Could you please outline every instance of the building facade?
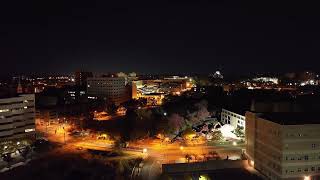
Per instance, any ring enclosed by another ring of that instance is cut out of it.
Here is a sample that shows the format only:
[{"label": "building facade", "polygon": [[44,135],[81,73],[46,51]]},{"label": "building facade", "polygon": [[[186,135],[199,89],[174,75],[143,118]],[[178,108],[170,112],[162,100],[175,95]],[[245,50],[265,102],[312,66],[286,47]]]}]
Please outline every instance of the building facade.
[{"label": "building facade", "polygon": [[221,122],[224,124],[229,124],[235,128],[240,128],[245,129],[245,116],[240,113],[237,113],[233,111],[225,109],[222,109],[221,114]]},{"label": "building facade", "polygon": [[86,86],[87,84],[87,80],[89,77],[93,77],[93,73],[91,72],[78,71],[76,72],[75,73],[75,82],[77,86]]},{"label": "building facade", "polygon": [[121,77],[95,77],[91,78],[87,78],[87,93],[90,99],[90,96],[101,97],[118,105],[129,100],[130,99],[130,95],[129,94],[128,89],[126,85],[125,78]]},{"label": "building facade", "polygon": [[35,101],[33,93],[32,95],[21,95],[17,97],[4,98],[0,99],[0,142],[14,140],[14,139],[35,138]]},{"label": "building facade", "polygon": [[246,112],[246,154],[251,165],[269,179],[298,179],[303,180],[320,179],[320,118],[317,122],[318,115],[310,113],[262,113]]}]

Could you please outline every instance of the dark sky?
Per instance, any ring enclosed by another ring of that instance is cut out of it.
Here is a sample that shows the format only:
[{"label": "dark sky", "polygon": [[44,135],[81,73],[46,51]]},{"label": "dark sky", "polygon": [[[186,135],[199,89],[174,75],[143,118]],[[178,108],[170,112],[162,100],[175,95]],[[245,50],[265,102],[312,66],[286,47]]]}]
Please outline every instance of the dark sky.
[{"label": "dark sky", "polygon": [[176,1],[154,0],[144,1],[132,0],[128,1],[114,0],[40,0],[36,1],[28,0],[15,1],[11,0],[0,3],[0,74],[50,72],[71,72],[80,68],[85,70],[110,72],[119,71],[153,72],[192,72],[205,73],[215,71],[218,67],[222,72],[236,74],[255,72],[281,72],[307,70],[319,70],[319,60],[320,34],[318,6],[301,1],[297,3],[293,1],[225,1],[203,1],[199,0],[189,1]]}]

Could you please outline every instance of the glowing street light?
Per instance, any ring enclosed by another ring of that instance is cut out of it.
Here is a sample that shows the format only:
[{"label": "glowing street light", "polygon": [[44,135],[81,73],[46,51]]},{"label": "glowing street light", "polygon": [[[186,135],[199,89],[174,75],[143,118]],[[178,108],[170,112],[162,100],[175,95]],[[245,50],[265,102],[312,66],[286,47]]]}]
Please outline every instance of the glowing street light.
[{"label": "glowing street light", "polygon": [[143,149],[143,153],[147,153],[148,150],[145,148]]},{"label": "glowing street light", "polygon": [[180,150],[184,150],[184,147],[182,146],[180,146]]},{"label": "glowing street light", "polygon": [[233,146],[237,146],[237,142],[234,141],[233,144]]},{"label": "glowing street light", "polygon": [[254,167],[254,163],[255,164],[253,160],[250,160],[250,164],[253,168]]}]

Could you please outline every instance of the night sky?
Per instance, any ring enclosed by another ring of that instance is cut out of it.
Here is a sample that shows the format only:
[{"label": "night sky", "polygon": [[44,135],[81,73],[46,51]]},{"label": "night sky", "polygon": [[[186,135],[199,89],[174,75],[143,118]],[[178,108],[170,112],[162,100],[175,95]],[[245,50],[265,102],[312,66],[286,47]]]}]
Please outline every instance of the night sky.
[{"label": "night sky", "polygon": [[280,72],[310,70],[318,71],[320,63],[319,59],[320,33],[318,6],[301,1],[297,3],[293,1],[225,1],[167,1],[163,0],[135,1],[103,0],[99,1],[91,0],[40,0],[36,1],[26,0],[17,1],[11,0],[0,3],[0,75],[19,73],[56,72],[63,73],[72,72],[78,69],[103,72],[132,71],[150,73],[170,73],[181,72],[204,73],[212,72],[219,68],[223,73],[241,74],[255,72]]}]

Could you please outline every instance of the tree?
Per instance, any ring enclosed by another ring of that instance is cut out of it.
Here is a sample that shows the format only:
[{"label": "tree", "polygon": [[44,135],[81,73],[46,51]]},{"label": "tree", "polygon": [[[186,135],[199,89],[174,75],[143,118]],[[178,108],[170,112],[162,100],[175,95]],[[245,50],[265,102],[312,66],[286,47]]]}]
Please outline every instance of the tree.
[{"label": "tree", "polygon": [[122,126],[123,124],[123,132],[122,137],[124,141],[130,140],[132,138],[130,137],[134,129],[134,125],[136,121],[137,117],[137,115],[134,110],[128,110],[126,116],[126,118],[124,120]]},{"label": "tree", "polygon": [[116,105],[113,103],[111,103],[107,105],[106,110],[109,115],[114,115],[116,113],[117,109]]},{"label": "tree", "polygon": [[243,138],[244,136],[244,131],[243,127],[239,127],[239,126],[234,130],[234,134],[238,137]]},{"label": "tree", "polygon": [[185,125],[185,121],[183,117],[182,117],[178,114],[175,113],[171,115],[168,119],[168,125],[171,130],[174,134],[178,134],[181,130],[184,125]]},{"label": "tree", "polygon": [[207,109],[208,105],[207,101],[203,100],[199,102],[194,105],[194,106],[196,110],[192,113],[188,113],[188,118],[190,122],[194,125],[196,125],[203,121],[203,120],[209,116],[210,116],[210,114]]},{"label": "tree", "polygon": [[221,131],[214,131],[212,134],[212,140],[218,141],[222,139],[223,137]]}]

